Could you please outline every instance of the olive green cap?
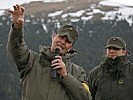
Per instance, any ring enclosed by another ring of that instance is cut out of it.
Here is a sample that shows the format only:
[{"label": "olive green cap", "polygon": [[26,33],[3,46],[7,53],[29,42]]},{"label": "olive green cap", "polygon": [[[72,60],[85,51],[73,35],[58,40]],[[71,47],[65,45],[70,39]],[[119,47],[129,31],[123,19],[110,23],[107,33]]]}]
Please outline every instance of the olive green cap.
[{"label": "olive green cap", "polygon": [[126,42],[120,37],[112,37],[110,38],[109,38],[108,42],[107,40],[106,48],[111,47],[113,47],[121,49],[126,49]]},{"label": "olive green cap", "polygon": [[71,25],[66,24],[64,25],[63,26],[59,28],[58,33],[61,37],[62,36],[66,35],[69,41],[73,43],[77,40],[78,36],[78,30],[74,27]]}]

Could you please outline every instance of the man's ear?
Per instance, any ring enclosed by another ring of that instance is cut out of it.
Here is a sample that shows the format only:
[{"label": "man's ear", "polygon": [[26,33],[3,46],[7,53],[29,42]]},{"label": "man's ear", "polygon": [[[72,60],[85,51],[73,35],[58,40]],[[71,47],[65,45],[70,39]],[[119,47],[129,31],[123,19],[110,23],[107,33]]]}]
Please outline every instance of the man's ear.
[{"label": "man's ear", "polygon": [[72,49],[73,45],[71,45],[71,46],[67,52],[68,52]]},{"label": "man's ear", "polygon": [[125,55],[129,53],[128,52],[127,50],[123,50],[123,52]]}]

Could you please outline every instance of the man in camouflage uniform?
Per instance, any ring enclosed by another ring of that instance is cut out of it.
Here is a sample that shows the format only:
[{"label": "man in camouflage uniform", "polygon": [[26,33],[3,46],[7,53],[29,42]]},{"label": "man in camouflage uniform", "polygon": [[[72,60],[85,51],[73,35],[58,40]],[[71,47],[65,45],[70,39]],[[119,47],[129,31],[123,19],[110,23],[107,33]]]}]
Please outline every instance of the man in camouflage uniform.
[{"label": "man in camouflage uniform", "polygon": [[[25,43],[24,38],[23,26],[24,22],[24,8],[18,5],[15,5],[13,10],[8,11],[10,12],[13,18],[13,23],[10,31],[8,40],[7,47],[8,52],[15,63],[20,74],[21,81],[22,85],[22,100],[90,100],[90,95],[86,90],[83,85],[86,79],[86,75],[82,67],[80,67],[70,61],[70,58],[76,54],[76,52],[75,51],[71,49],[75,41],[77,40],[78,36],[78,31],[72,26],[67,24],[63,26],[59,29],[57,34],[55,34],[52,38],[52,42],[51,47],[48,47],[44,46],[40,47],[40,52],[38,55],[36,52],[29,50]],[[58,71],[57,72],[57,76],[53,78],[52,77],[51,72],[54,70]],[[59,48],[58,49],[60,55],[54,55],[55,48]]]},{"label": "man in camouflage uniform", "polygon": [[133,65],[128,59],[129,54],[127,50],[126,49],[126,44],[124,40],[120,37],[111,37],[107,42],[106,48],[106,52],[105,56],[104,61],[102,61],[100,65],[99,65],[93,69],[91,71],[89,75],[89,81],[88,79],[90,91],[92,96],[92,100],[133,100],[133,79]]}]

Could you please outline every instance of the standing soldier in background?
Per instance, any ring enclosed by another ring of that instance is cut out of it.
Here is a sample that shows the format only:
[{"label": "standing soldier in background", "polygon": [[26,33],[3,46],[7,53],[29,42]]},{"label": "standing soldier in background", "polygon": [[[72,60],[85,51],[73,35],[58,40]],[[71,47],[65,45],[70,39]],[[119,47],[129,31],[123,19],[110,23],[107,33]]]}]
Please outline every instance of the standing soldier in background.
[{"label": "standing soldier in background", "polygon": [[[22,85],[22,100],[91,100],[91,98],[90,94],[86,91],[85,86],[86,75],[82,67],[80,67],[70,61],[70,58],[75,55],[76,51],[72,50],[73,43],[74,44],[78,37],[78,32],[76,28],[71,25],[65,24],[67,25],[62,26],[58,31],[58,33],[53,36],[52,37],[52,42],[51,47],[48,47],[44,46],[40,48],[40,54],[38,54],[28,49],[28,48],[25,43],[24,38],[23,26],[24,22],[24,8],[18,5],[16,5],[12,7],[14,7],[14,11],[12,10],[9,11],[11,14],[13,18],[13,22],[9,35],[7,47],[8,52],[15,63],[20,74],[21,81]],[[57,75],[53,80],[51,73],[54,70],[55,73],[57,70]],[[57,49],[58,54],[54,55],[55,49]]]},{"label": "standing soldier in background", "polygon": [[92,100],[133,100],[133,64],[128,60],[129,54],[127,50],[126,49],[126,44],[124,40],[120,37],[112,37],[107,41],[106,50],[106,54],[103,62],[92,70],[91,71],[89,75],[89,86],[92,97]]}]

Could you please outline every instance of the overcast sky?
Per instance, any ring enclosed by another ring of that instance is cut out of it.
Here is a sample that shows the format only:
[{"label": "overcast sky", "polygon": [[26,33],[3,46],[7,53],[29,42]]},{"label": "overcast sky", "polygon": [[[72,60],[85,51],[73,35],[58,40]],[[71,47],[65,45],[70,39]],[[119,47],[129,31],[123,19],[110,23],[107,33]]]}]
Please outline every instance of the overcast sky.
[{"label": "overcast sky", "polygon": [[[49,2],[62,1],[66,1],[64,0],[0,0],[1,1],[0,5],[0,9],[5,9],[10,8],[14,5],[16,4],[20,4],[27,3],[31,1],[42,1]],[[133,0],[110,0],[108,1],[118,2],[122,4],[127,4],[125,5],[133,6]]]}]

